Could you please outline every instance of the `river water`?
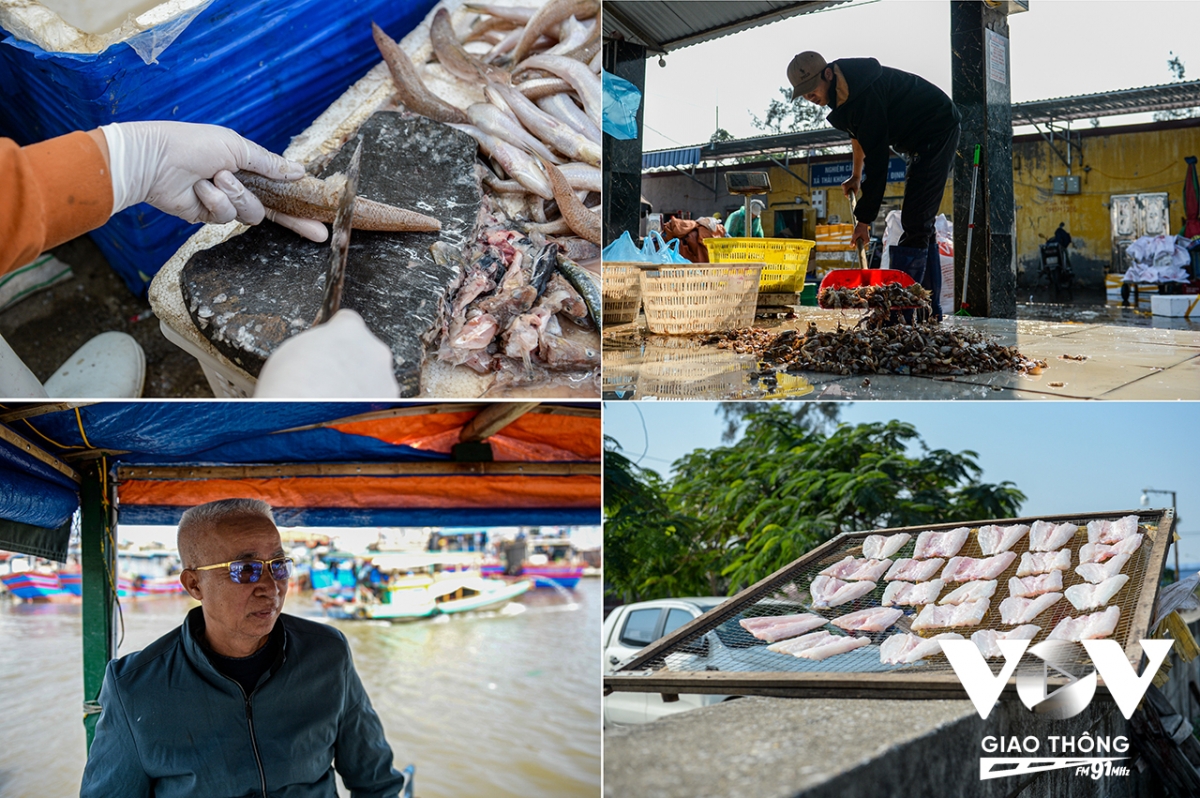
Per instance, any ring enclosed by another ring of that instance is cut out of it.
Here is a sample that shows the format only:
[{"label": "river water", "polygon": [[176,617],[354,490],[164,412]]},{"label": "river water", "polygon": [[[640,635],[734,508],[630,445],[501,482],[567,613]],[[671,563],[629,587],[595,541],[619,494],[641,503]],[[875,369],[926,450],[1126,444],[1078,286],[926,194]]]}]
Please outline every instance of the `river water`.
[{"label": "river water", "polygon": [[[395,752],[397,767],[416,764],[416,798],[596,796],[600,794],[601,680],[598,644],[602,613],[601,580],[585,578],[574,591],[533,590],[502,610],[402,624],[368,621],[329,621],[348,636],[357,668]],[[85,760],[85,737],[82,722],[81,606],[77,605],[12,603],[0,596],[0,796],[7,798],[54,798],[77,795]],[[138,650],[178,625],[191,605],[190,600],[172,598],[124,603],[124,654]],[[305,593],[288,597],[286,613],[319,618],[321,614]]]}]

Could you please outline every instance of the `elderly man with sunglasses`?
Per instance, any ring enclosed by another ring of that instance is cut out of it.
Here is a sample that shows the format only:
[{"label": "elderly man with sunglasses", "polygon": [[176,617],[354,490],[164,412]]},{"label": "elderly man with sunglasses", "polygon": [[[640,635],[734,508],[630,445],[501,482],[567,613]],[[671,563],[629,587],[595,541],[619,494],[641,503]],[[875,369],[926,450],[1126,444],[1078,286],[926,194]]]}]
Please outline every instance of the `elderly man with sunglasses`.
[{"label": "elderly man with sunglasses", "polygon": [[180,582],[201,605],[190,612],[181,626],[140,651],[109,663],[100,697],[102,710],[82,782],[81,798],[157,796],[336,798],[335,769],[355,798],[392,798],[406,794],[407,777],[392,767],[393,753],[354,667],[345,637],[335,629],[281,613],[293,565],[285,553],[268,504],[255,500],[224,500],[195,507],[182,515],[177,543],[185,568]]}]

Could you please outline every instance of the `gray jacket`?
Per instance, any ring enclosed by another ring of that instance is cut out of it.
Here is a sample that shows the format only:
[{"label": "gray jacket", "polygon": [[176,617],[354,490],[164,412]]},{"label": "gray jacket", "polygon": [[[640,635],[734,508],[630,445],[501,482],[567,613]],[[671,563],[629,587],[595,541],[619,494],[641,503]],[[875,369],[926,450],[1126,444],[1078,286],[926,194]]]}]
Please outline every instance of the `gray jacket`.
[{"label": "gray jacket", "polygon": [[198,639],[204,627],[201,609],[196,607],[181,626],[142,650],[109,663],[100,696],[102,710],[82,781],[81,798],[204,796],[208,798],[336,798],[334,767],[356,798],[395,798],[404,789],[406,777],[392,767],[392,750],[354,667],[346,638],[336,629],[292,616],[280,615],[284,643],[278,658],[248,697],[237,682],[221,674],[211,664]]}]

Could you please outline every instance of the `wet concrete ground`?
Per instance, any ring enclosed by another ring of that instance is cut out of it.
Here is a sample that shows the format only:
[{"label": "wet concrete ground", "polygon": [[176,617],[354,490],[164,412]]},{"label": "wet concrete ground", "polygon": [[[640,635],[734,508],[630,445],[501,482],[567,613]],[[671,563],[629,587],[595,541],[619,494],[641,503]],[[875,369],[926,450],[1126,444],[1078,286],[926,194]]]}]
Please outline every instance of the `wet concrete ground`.
[{"label": "wet concrete ground", "polygon": [[97,334],[112,330],[130,333],[146,353],[146,372],[143,396],[147,398],[174,397],[189,398],[212,397],[212,392],[197,360],[165,339],[160,331],[158,320],[152,314],[139,321],[131,321],[151,309],[147,300],[133,295],[110,267],[103,255],[90,238],[83,236],[53,249],[55,256],[72,267],[75,277],[31,296],[0,314],[0,334],[43,383],[83,344]]},{"label": "wet concrete ground", "polygon": [[[1200,399],[1200,320],[1154,317],[1134,309],[1084,304],[1070,306],[1028,302],[1018,306],[1018,321],[950,316],[942,323],[970,327],[986,332],[1005,345],[1016,345],[1025,357],[1046,360],[1049,366],[1036,376],[1004,372],[947,377],[876,374],[842,376],[812,372],[777,373],[774,381],[762,379],[762,369],[755,357],[701,344],[697,338],[646,335],[643,317],[634,323],[607,328],[604,343],[604,398],[609,399],[892,399],[1118,399],[1141,400]],[[804,307],[793,320],[756,319],[755,326],[771,329],[805,329],[811,320],[823,330],[854,326],[859,313]]]}]

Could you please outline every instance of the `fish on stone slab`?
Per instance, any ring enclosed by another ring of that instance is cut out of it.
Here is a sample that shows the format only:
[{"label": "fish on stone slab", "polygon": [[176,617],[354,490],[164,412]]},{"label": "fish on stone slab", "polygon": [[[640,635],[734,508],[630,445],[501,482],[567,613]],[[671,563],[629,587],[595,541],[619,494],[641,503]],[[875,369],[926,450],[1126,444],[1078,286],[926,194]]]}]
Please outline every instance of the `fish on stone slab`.
[{"label": "fish on stone slab", "polygon": [[[334,221],[344,185],[344,178],[340,175],[323,180],[309,175],[295,181],[276,181],[248,172],[239,172],[234,176],[260,200],[265,207],[294,217],[313,219],[330,224]],[[441,222],[435,218],[412,211],[373,201],[360,196],[355,198],[352,225],[353,229],[375,231],[420,231],[429,232],[441,230]]]}]

